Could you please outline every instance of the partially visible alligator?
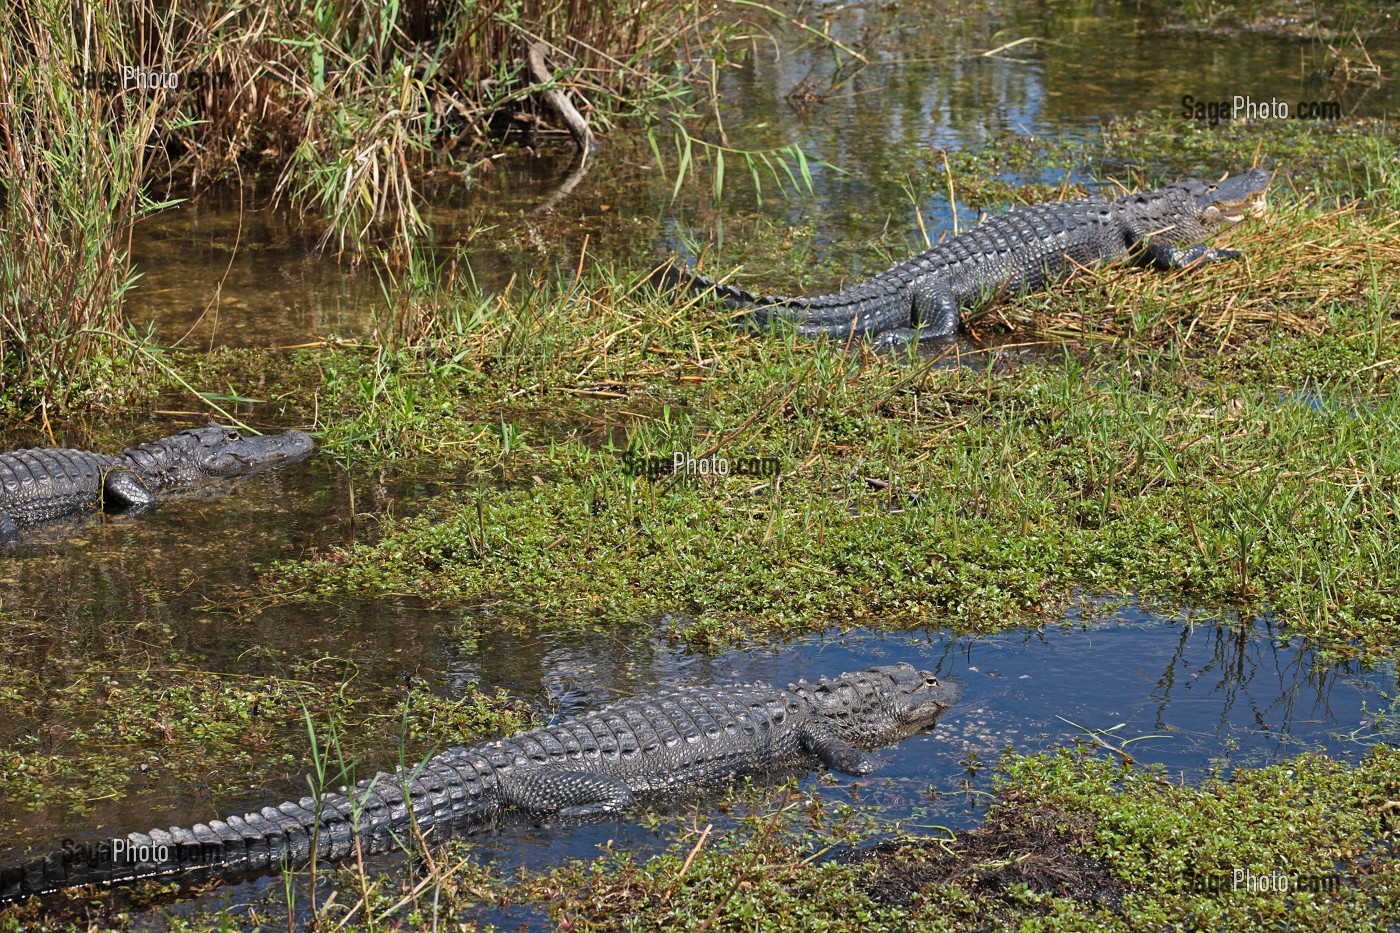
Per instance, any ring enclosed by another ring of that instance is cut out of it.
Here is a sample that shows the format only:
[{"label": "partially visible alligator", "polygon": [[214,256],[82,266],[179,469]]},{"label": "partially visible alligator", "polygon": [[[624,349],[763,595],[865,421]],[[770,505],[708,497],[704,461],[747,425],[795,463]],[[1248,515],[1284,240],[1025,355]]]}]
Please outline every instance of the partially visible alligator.
[{"label": "partially visible alligator", "polygon": [[116,456],[63,448],[24,449],[0,455],[0,541],[14,537],[21,528],[98,510],[110,512],[139,511],[155,503],[163,494],[202,486],[221,478],[239,477],[307,457],[316,448],[313,440],[299,430],[273,436],[241,436],[237,431],[211,422],[207,427],[184,430],[172,436],[131,448]]},{"label": "partially visible alligator", "polygon": [[1126,258],[1169,268],[1238,257],[1238,251],[1212,248],[1201,243],[1221,228],[1264,210],[1264,192],[1271,175],[1258,167],[1215,183],[1190,178],[1156,189],[1109,200],[1099,195],[1014,209],[935,246],[879,274],[834,293],[808,297],[760,295],[669,264],[656,274],[659,285],[702,293],[745,313],[746,322],[761,329],[777,321],[792,321],[801,335],[846,338],[874,335],[877,343],[896,345],[914,339],[949,338],[957,332],[962,312],[982,306],[999,294],[1037,290],[1079,268]]},{"label": "partially visible alligator", "polygon": [[582,820],[621,812],[639,803],[724,785],[739,775],[825,766],[847,774],[866,775],[887,762],[867,752],[931,728],[958,696],[957,689],[904,662],[814,681],[800,680],[783,689],[757,684],[677,688],[634,697],[516,736],[441,752],[410,770],[379,774],[350,788],[185,828],[135,833],[95,846],[74,847],[0,871],[0,901],[85,884],[118,882],[189,871],[235,876],[306,862],[314,850],[319,861],[411,843],[414,823],[424,834],[437,827],[435,838],[512,818]]}]

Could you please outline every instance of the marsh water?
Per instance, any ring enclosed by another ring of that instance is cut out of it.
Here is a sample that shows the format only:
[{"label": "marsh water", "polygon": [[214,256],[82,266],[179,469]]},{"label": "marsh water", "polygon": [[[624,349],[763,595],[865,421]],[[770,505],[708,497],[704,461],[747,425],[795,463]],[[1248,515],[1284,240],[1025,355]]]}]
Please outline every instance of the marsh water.
[{"label": "marsh water", "polygon": [[[1400,50],[1394,28],[1377,33],[1344,16],[1318,25],[1311,4],[1247,4],[1221,12],[1214,23],[1185,17],[1178,4],[1063,2],[992,5],[921,2],[815,5],[815,20],[870,61],[836,67],[830,47],[784,25],[756,21],[736,66],[718,71],[722,108],[695,135],[751,151],[799,143],[811,160],[811,194],[798,198],[766,176],[758,199],[743,162],[729,156],[725,199],[716,204],[708,168],[703,168],[671,199],[675,153],[660,170],[646,144],[623,133],[605,145],[590,177],[550,218],[532,214],[567,171],[573,153],[562,143],[494,161],[459,180],[427,182],[424,210],[434,248],[443,257],[462,251],[478,284],[490,288],[541,269],[576,268],[582,251],[594,261],[638,272],[665,256],[731,246],[747,280],[773,293],[792,288],[742,251],[745,232],[756,223],[787,225],[822,264],[825,285],[878,270],[908,255],[880,241],[887,230],[907,232],[907,251],[923,249],[928,236],[976,221],[978,213],[959,190],[950,201],[943,177],[942,150],[1012,149],[1031,139],[1093,139],[1116,119],[1142,115],[1185,135],[1227,132],[1233,122],[1187,119],[1182,99],[1287,103],[1291,117],[1254,121],[1221,173],[1250,165],[1258,157],[1288,172],[1290,165],[1269,146],[1270,133],[1304,123],[1326,130],[1332,120],[1306,120],[1305,103],[1333,100],[1344,119],[1393,119],[1400,97],[1395,81],[1370,81],[1353,61],[1396,73]],[[283,208],[255,208],[261,200],[218,189],[146,221],[132,249],[143,280],[127,306],[130,317],[165,341],[195,346],[283,346],[370,333],[382,308],[381,281],[393,277],[366,264],[355,269],[316,249],[320,232]],[[1170,152],[1141,151],[1128,158],[1093,158],[1074,169],[1029,167],[978,180],[979,184],[1114,178],[1126,184],[1180,171]],[[1298,186],[1344,193],[1355,179],[1300,177]]]},{"label": "marsh water", "polygon": [[[911,661],[964,684],[965,698],[934,731],[904,743],[876,781],[805,782],[823,796],[879,804],[893,817],[953,826],[975,823],[991,764],[1005,747],[1027,752],[1077,739],[1105,742],[1189,780],[1313,749],[1348,758],[1396,735],[1396,665],[1319,655],[1307,640],[1273,632],[1269,621],[1160,614],[1129,599],[1115,608],[1090,599],[1040,631],[973,637],[933,628],[910,635],[855,631],[709,655],[679,653],[651,619],[609,638],[491,632],[466,645],[448,634],[448,618],[408,599],[226,610],[230,602],[255,597],[267,565],[375,532],[365,513],[414,510],[465,481],[426,462],[402,468],[341,467],[319,459],[252,478],[226,495],[176,501],[134,520],[92,523],[73,534],[0,552],[0,604],[32,616],[35,634],[8,664],[34,669],[76,656],[91,659],[142,628],[169,629],[180,652],[217,671],[244,672],[262,655],[353,658],[365,683],[390,684],[416,676],[447,696],[469,684],[503,688],[555,715],[670,682],[789,681],[897,659]],[[1213,25],[1181,23],[1166,7],[1069,2],[975,7],[872,3],[814,8],[835,38],[862,48],[871,64],[837,71],[830,50],[793,31],[754,32],[750,54],[722,75],[723,130],[732,145],[753,148],[801,142],[814,163],[812,195],[799,199],[742,189],[717,204],[705,183],[687,187],[674,204],[663,173],[620,142],[553,218],[529,216],[567,167],[567,151],[519,152],[464,185],[435,189],[426,216],[443,253],[462,248],[483,288],[553,265],[575,267],[586,240],[589,257],[624,268],[738,236],[757,217],[802,227],[837,275],[874,271],[889,259],[867,245],[885,228],[908,230],[910,248],[922,248],[916,214],[933,233],[975,216],[967,204],[938,195],[910,198],[909,158],[941,149],[977,148],[1028,135],[1091,138],[1115,117],[1149,113],[1199,132],[1181,113],[1181,99],[1339,100],[1345,113],[1384,117],[1395,109],[1394,85],[1336,84],[1328,46],[1297,6]],[[371,333],[383,305],[380,273],[316,251],[317,235],[282,208],[247,208],[215,191],[143,223],[133,251],[142,279],[128,301],[129,316],[165,342],[196,346],[288,346]],[[252,772],[240,788],[211,794],[196,781],[149,780],[118,798],[89,800],[83,812],[59,806],[35,809],[0,795],[0,858],[155,825],[183,824],[297,793],[297,783],[281,772],[265,784]],[[509,865],[547,865],[611,842],[645,851],[664,847],[669,833],[622,821],[482,838],[480,851]],[[76,431],[101,448],[156,436],[179,418],[154,418]],[[0,724],[0,743],[34,733],[61,747],[49,724],[19,717]],[[1396,57],[1394,35],[1366,42],[1366,52],[1390,73]],[[1004,181],[1057,181],[1063,173],[1029,171]],[[1138,164],[1150,173],[1172,169],[1145,152]],[[36,443],[35,435],[15,432],[4,447]]]}]

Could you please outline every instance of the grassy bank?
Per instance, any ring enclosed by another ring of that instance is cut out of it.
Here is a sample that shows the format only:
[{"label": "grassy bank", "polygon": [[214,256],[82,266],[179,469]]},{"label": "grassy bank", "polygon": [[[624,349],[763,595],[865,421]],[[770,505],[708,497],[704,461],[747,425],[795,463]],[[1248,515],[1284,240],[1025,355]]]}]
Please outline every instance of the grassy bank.
[{"label": "grassy bank", "polygon": [[[1249,258],[1181,276],[1118,268],[995,309],[1049,331],[1072,319],[1074,344],[1040,338],[1040,359],[1014,368],[879,356],[781,335],[742,335],[707,308],[674,305],[601,269],[579,282],[537,283],[488,299],[442,290],[412,346],[321,354],[318,402],[330,451],[385,457],[429,455],[460,463],[470,486],[410,517],[385,516],[381,540],[278,566],[266,580],[276,599],[412,593],[455,605],[499,604],[558,628],[609,626],[665,617],[671,637],[697,648],[843,625],[1017,627],[1054,617],[1073,591],[1137,593],[1196,607],[1272,616],[1288,630],[1317,637],[1337,649],[1389,650],[1400,632],[1399,565],[1393,538],[1398,409],[1390,380],[1398,347],[1394,286],[1378,272],[1400,241],[1377,215],[1301,202],[1281,206],[1270,221],[1232,236]],[[731,476],[671,476],[668,469],[674,455],[729,458]],[[740,475],[743,457],[779,466],[780,476]],[[1121,341],[1111,354],[1096,350],[1108,332]],[[649,462],[665,475],[636,475]]]}]

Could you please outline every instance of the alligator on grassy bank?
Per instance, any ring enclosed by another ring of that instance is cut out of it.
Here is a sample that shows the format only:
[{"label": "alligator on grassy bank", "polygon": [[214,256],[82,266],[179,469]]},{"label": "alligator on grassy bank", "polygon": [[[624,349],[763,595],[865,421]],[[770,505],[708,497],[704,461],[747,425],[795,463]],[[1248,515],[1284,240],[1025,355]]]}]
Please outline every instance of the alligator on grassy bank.
[{"label": "alligator on grassy bank", "polygon": [[808,297],[763,296],[668,264],[655,276],[660,286],[697,292],[742,313],[747,324],[760,329],[778,321],[792,322],[800,334],[847,339],[872,335],[879,344],[898,345],[911,340],[952,337],[964,311],[984,306],[1000,294],[1038,290],[1082,267],[1126,259],[1173,269],[1240,256],[1237,251],[1212,248],[1201,243],[1221,228],[1264,210],[1264,192],[1271,175],[1256,168],[1214,183],[1189,178],[1158,189],[1111,199],[1097,196],[1039,204],[1013,210],[939,244],[883,272],[834,293]]},{"label": "alligator on grassy bank", "polygon": [[211,422],[205,427],[185,430],[171,436],[130,449],[117,456],[63,448],[24,449],[0,455],[0,543],[15,536],[23,528],[95,511],[132,512],[147,508],[168,493],[198,488],[220,479],[239,477],[305,458],[316,448],[313,440],[299,430],[272,436],[241,436],[237,431]]},{"label": "alligator on grassy bank", "polygon": [[100,845],[71,848],[0,870],[0,901],[86,884],[119,882],[182,872],[223,875],[255,873],[306,862],[314,849],[318,862],[412,843],[412,824],[436,836],[479,828],[513,818],[583,820],[618,813],[639,803],[724,785],[740,775],[824,766],[852,775],[866,775],[886,763],[868,752],[930,728],[959,695],[956,688],[905,662],[777,688],[759,684],[677,688],[635,697],[516,736],[441,752],[410,770],[379,774],[350,788],[192,827],[131,834]]}]

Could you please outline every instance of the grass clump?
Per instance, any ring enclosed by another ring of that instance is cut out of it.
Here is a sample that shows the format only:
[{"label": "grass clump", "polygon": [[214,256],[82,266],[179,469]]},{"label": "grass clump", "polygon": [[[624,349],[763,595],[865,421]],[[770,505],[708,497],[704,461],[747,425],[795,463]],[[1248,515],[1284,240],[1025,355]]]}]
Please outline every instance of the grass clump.
[{"label": "grass clump", "polygon": [[147,4],[98,3],[83,20],[81,7],[44,0],[26,0],[0,9],[0,168],[4,180],[0,208],[0,406],[22,410],[67,408],[94,398],[109,402],[127,381],[120,374],[139,367],[103,334],[120,327],[120,299],[134,281],[126,249],[134,219],[153,206],[146,197],[156,116],[163,106],[163,92],[123,92],[108,96],[86,93],[74,84],[74,64],[101,71],[135,59],[136,50],[118,24],[130,17],[147,17],[154,37],[163,37],[164,20]]}]

